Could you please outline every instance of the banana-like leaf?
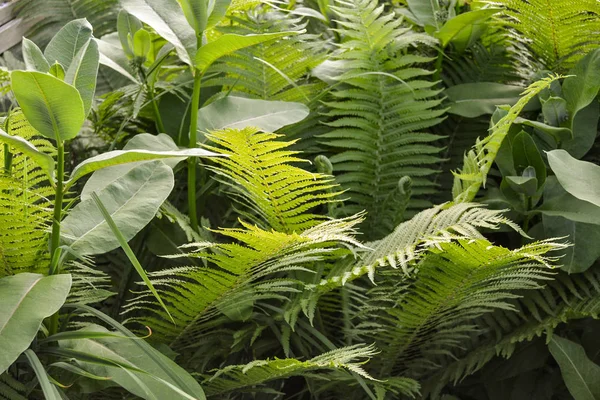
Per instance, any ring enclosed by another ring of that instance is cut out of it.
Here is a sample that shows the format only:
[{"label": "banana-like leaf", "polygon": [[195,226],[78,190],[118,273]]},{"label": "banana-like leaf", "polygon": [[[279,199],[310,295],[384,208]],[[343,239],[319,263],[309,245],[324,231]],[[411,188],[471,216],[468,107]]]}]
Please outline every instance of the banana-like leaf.
[{"label": "banana-like leaf", "polygon": [[28,71],[12,71],[11,76],[11,86],[24,114],[31,125],[45,137],[61,142],[76,137],[85,120],[84,104],[77,89],[59,79],[44,73]]},{"label": "banana-like leaf", "polygon": [[92,33],[93,29],[91,24],[85,19],[78,19],[70,22],[63,27],[59,31],[52,39],[46,48],[44,54],[50,64],[57,62],[61,64],[65,70],[69,68],[75,59],[81,48],[86,47],[89,42],[92,38]]},{"label": "banana-like leaf", "polygon": [[300,32],[285,32],[249,35],[225,34],[219,37],[215,40],[203,46],[197,54],[195,58],[195,68],[202,73],[213,63],[220,58],[241,49],[262,43],[271,40],[296,34]]},{"label": "banana-like leaf", "polygon": [[191,66],[196,54],[197,39],[195,31],[187,22],[184,14],[177,0],[121,0],[121,4],[126,11],[154,29],[158,34],[174,46],[181,60]]},{"label": "banana-like leaf", "polygon": [[34,71],[43,72],[45,73],[50,71],[50,65],[44,56],[42,52],[36,44],[27,38],[23,38],[22,45],[22,49],[23,57],[27,70]]},{"label": "banana-like leaf", "polygon": [[[166,200],[174,186],[173,170],[160,161],[148,162],[136,167],[98,192],[99,197],[127,241],[129,241],[153,219],[161,204]],[[72,249],[76,254],[85,255],[101,254],[115,249],[120,246],[119,238],[115,237],[109,225],[93,199],[87,199],[76,206],[62,222],[62,241]]]},{"label": "banana-like leaf", "polygon": [[37,334],[43,320],[57,312],[64,303],[71,287],[71,276],[66,274],[50,276],[44,276],[40,274],[23,273],[0,278],[0,299],[2,299],[2,307],[0,307],[0,374],[4,372],[30,345]]},{"label": "banana-like leaf", "polygon": [[186,150],[170,151],[134,150],[118,150],[109,152],[87,159],[75,167],[69,180],[64,184],[67,189],[73,185],[76,181],[93,172],[107,167],[135,162],[174,158],[201,157],[214,157],[221,156],[213,152],[201,149],[184,149]]},{"label": "banana-like leaf", "polygon": [[99,65],[99,51],[97,41],[90,40],[86,45],[81,48],[66,71],[65,77],[65,81],[73,86],[78,90],[84,104],[84,113],[87,117],[91,109],[96,87],[97,77]]}]

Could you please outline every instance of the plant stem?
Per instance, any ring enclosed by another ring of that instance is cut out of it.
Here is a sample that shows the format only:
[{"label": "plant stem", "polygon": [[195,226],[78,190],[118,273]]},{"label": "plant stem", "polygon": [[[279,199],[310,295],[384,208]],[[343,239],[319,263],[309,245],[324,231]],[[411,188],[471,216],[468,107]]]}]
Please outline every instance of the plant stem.
[{"label": "plant stem", "polygon": [[148,87],[148,89],[151,99],[151,101],[153,108],[155,116],[156,123],[159,133],[164,133],[166,132],[162,119],[154,93],[154,87]]},{"label": "plant stem", "polygon": [[444,49],[440,49],[438,53],[438,56],[435,63],[435,71],[432,77],[432,81],[435,82],[439,81],[441,79],[441,75],[443,63],[444,55]]},{"label": "plant stem", "polygon": [[[197,146],[197,122],[200,98],[202,73],[196,69],[195,73],[190,116],[190,131],[188,148],[194,148]],[[190,223],[192,228],[196,231],[198,230],[198,221],[196,203],[196,160],[193,156],[188,159],[188,203]]]},{"label": "plant stem", "polygon": [[57,157],[56,180],[57,178],[55,193],[53,222],[52,229],[50,252],[52,262],[51,262],[49,274],[53,275],[59,272],[57,267],[58,263],[58,259],[56,256],[60,243],[60,227],[62,216],[62,210],[64,194],[63,192],[64,170],[64,143],[58,143],[57,150]]},{"label": "plant stem", "polygon": [[12,167],[12,154],[8,145],[4,143],[4,169],[7,174],[10,174]]}]

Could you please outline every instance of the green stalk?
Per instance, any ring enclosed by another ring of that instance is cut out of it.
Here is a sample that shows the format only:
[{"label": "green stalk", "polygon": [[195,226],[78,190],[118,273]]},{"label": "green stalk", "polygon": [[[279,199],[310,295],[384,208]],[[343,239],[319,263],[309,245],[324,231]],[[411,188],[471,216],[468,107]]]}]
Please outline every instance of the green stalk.
[{"label": "green stalk", "polygon": [[[49,271],[49,275],[59,274],[60,244],[60,230],[62,215],[63,200],[64,196],[63,190],[64,172],[64,144],[61,142],[57,142],[57,161],[56,174],[57,178],[55,193],[54,208],[54,212],[52,228],[50,251],[51,261]],[[58,332],[59,318],[59,314],[58,312],[50,317],[49,335],[52,335]]]},{"label": "green stalk", "polygon": [[[189,148],[193,148],[197,147],[197,130],[198,124],[197,122],[200,98],[202,73],[197,69],[195,73],[191,107],[190,118],[190,123]],[[196,160],[193,156],[188,159],[188,204],[191,228],[198,232],[198,221],[196,205]]]},{"label": "green stalk", "polygon": [[7,174],[10,174],[12,166],[12,154],[8,145],[4,143],[4,169]]},{"label": "green stalk", "polygon": [[151,101],[155,115],[156,123],[159,133],[164,133],[166,132],[162,119],[158,106],[155,95],[154,91],[154,87],[149,86],[148,89],[151,99]]}]

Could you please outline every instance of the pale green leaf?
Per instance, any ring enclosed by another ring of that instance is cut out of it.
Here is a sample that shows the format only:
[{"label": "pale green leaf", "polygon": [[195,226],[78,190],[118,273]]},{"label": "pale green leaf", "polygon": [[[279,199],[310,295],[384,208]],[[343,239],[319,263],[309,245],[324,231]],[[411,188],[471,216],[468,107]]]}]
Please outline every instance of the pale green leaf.
[{"label": "pale green leaf", "polygon": [[481,9],[468,12],[459,15],[447,21],[434,35],[440,40],[442,47],[446,47],[457,34],[461,33],[466,28],[479,23],[488,19],[493,15],[499,12],[502,9],[496,8],[489,8],[485,9]]},{"label": "pale green leaf", "polygon": [[581,345],[555,335],[553,335],[549,345],[549,349],[552,355],[559,365],[565,383],[574,400],[597,400],[600,396],[600,367],[592,362],[587,356],[584,349]]},{"label": "pale green leaf", "polygon": [[67,71],[73,62],[77,62],[76,58],[81,48],[86,47],[89,42],[92,38],[92,25],[85,19],[78,19],[68,23],[55,35],[46,48],[44,54],[49,63],[52,64],[57,60]]},{"label": "pale green leaf", "polygon": [[46,277],[40,274],[22,273],[0,279],[0,299],[2,299],[2,306],[0,310],[0,374],[4,372],[30,344],[36,336],[43,320],[57,312],[64,303],[71,287],[71,276],[65,274]]},{"label": "pale green leaf", "polygon": [[31,125],[41,134],[46,137],[60,142],[72,139],[77,136],[85,120],[84,104],[79,93],[76,88],[50,75],[38,72],[14,71],[11,74],[12,88],[25,116]]},{"label": "pale green leaf", "polygon": [[23,38],[22,47],[23,58],[26,66],[26,69],[32,71],[44,72],[45,73],[50,70],[50,65],[44,56],[42,52],[36,44],[27,38]]},{"label": "pale green leaf", "polygon": [[66,71],[65,78],[65,82],[74,86],[78,90],[84,105],[84,113],[87,117],[91,109],[96,87],[97,77],[99,65],[99,51],[97,42],[92,40],[82,47],[73,59],[73,61]]},{"label": "pale green leaf", "polygon": [[201,35],[206,28],[208,19],[208,0],[178,0],[178,1],[189,24],[195,31],[197,35]]},{"label": "pale green leaf", "polygon": [[577,198],[591,203],[600,207],[600,166],[573,158],[567,151],[558,149],[547,153],[549,164],[563,188],[569,193]]}]

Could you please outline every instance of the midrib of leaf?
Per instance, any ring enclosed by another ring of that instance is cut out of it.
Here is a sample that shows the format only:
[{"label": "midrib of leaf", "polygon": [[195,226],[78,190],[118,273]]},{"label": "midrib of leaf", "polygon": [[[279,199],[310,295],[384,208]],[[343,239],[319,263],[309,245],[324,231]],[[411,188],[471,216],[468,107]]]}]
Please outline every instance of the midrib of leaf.
[{"label": "midrib of leaf", "polygon": [[55,136],[56,141],[58,142],[62,142],[61,137],[60,139],[60,134],[57,123],[54,116],[53,108],[51,107],[45,92],[43,90],[34,74],[30,74],[39,90],[42,95],[43,100],[47,107],[50,112],[48,113],[50,117],[52,123],[53,129]]},{"label": "midrib of leaf", "polygon": [[580,379],[582,386],[584,386],[586,390],[589,394],[591,399],[595,399],[595,397],[592,392],[587,383],[583,377],[580,373],[579,370],[573,362],[571,358],[564,350],[562,347],[556,340],[552,339],[552,341],[557,347],[564,355],[571,365],[574,370],[575,370],[577,374]]}]

